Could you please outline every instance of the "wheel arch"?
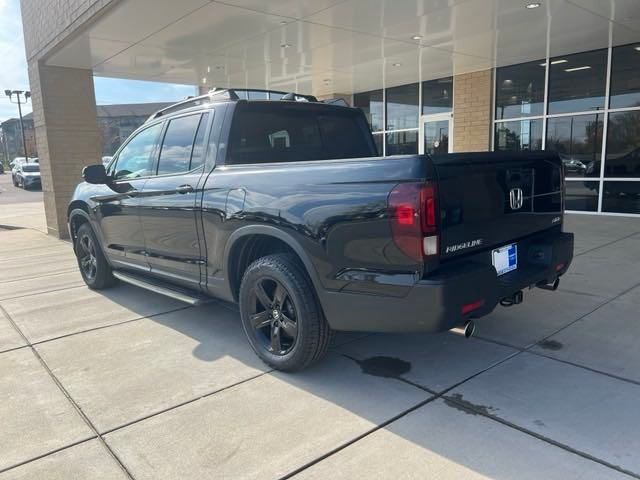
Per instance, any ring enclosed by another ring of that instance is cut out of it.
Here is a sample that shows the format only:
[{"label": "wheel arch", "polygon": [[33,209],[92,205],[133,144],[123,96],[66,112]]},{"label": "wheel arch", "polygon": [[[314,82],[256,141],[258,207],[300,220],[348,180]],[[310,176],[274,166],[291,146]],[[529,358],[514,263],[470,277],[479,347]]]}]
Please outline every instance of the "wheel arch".
[{"label": "wheel arch", "polygon": [[90,223],[90,219],[89,210],[87,204],[82,201],[76,200],[71,202],[68,208],[68,214],[67,216],[70,239],[75,249],[75,241],[77,237],[77,232],[80,226],[85,223]]},{"label": "wheel arch", "polygon": [[[226,244],[224,253],[225,265],[229,288],[234,300],[238,301],[239,288],[243,273],[252,261],[263,256],[262,251],[266,254],[289,252],[295,255],[300,261],[312,283],[316,294],[321,303],[322,285],[316,270],[309,256],[295,239],[289,234],[274,227],[262,225],[244,226],[232,233]],[[265,250],[260,251],[260,245],[251,242],[258,242]]]}]

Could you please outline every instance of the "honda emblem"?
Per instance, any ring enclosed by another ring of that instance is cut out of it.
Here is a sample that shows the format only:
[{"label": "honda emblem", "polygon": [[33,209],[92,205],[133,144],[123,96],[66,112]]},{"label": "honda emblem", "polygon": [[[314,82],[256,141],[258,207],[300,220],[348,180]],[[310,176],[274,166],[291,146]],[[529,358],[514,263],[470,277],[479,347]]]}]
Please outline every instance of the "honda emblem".
[{"label": "honda emblem", "polygon": [[510,190],[509,198],[510,202],[510,206],[512,210],[516,210],[520,209],[523,205],[524,200],[522,188],[514,188]]}]

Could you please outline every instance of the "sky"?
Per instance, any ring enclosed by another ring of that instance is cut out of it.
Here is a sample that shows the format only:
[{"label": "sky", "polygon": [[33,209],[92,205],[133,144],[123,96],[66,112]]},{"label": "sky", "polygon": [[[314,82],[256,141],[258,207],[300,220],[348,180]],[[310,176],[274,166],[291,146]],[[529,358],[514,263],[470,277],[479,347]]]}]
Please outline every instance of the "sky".
[{"label": "sky", "polygon": [[[0,122],[18,116],[18,110],[17,105],[11,103],[4,93],[5,89],[18,90],[30,90],[24,46],[19,0],[0,0],[0,67]],[[177,101],[195,93],[194,86],[94,77],[96,104],[135,103],[170,101]],[[23,109],[23,114],[31,111],[30,101]]]}]

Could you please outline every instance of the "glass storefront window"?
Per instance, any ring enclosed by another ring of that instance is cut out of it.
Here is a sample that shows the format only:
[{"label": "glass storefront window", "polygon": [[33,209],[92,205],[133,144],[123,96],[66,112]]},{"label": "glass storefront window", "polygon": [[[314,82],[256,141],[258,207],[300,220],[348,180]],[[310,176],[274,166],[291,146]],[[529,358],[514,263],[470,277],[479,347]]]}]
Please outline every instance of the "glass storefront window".
[{"label": "glass storefront window", "polygon": [[622,112],[610,113],[609,120],[607,138],[606,156],[604,177],[640,177],[640,111]]},{"label": "glass storefront window", "polygon": [[610,108],[640,107],[640,43],[612,48],[612,67],[610,91]]},{"label": "glass storefront window", "polygon": [[640,181],[609,181],[604,182],[603,191],[602,211],[605,212],[640,214]]},{"label": "glass storefront window", "polygon": [[386,130],[392,130],[414,128],[418,128],[419,106],[419,84],[415,83],[386,89]]},{"label": "glass storefront window", "polygon": [[418,154],[418,130],[410,130],[412,131],[391,132],[386,134],[386,156],[397,155],[401,155]]},{"label": "glass storefront window", "polygon": [[496,119],[503,119],[543,115],[544,106],[545,70],[545,62],[541,60],[533,62],[500,68],[496,70],[496,110],[495,115]]},{"label": "glass storefront window", "polygon": [[373,137],[377,150],[377,155],[379,156],[383,156],[383,146],[384,134],[380,133],[378,134],[374,134]]},{"label": "glass storefront window", "polygon": [[422,82],[422,115],[442,113],[447,113],[452,111],[453,88],[453,77],[449,77],[440,79]]},{"label": "glass storefront window", "polygon": [[520,120],[496,123],[495,128],[495,150],[500,151],[542,150],[542,126],[543,122],[540,118],[539,120]]},{"label": "glass storefront window", "polygon": [[364,113],[368,121],[372,131],[380,131],[384,129],[383,120],[383,94],[382,90],[373,91],[354,94],[354,106],[360,108]]},{"label": "glass storefront window", "polygon": [[549,118],[547,122],[547,134],[546,149],[558,152],[563,160],[567,177],[599,177],[602,146],[603,114],[598,114]]},{"label": "glass storefront window", "polygon": [[596,212],[598,207],[599,182],[593,181],[568,181],[564,183],[566,187],[565,210],[586,211]]},{"label": "glass storefront window", "polygon": [[549,114],[578,112],[603,109],[605,105],[605,89],[606,81],[607,49],[563,56],[550,59],[549,88]]}]

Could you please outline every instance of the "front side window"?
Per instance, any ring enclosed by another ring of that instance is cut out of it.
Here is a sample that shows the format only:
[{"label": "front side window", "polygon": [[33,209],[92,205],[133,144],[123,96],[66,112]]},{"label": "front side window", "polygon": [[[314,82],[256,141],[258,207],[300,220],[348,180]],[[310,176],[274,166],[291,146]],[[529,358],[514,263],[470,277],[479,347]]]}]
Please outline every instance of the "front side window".
[{"label": "front side window", "polygon": [[157,175],[175,174],[189,171],[192,152],[197,129],[202,115],[198,114],[175,118],[169,121],[162,145],[159,158]]},{"label": "front side window", "polygon": [[160,133],[162,129],[162,123],[158,123],[146,129],[141,131],[129,140],[125,146],[120,152],[113,168],[112,175],[115,180],[126,179],[132,179],[150,175],[153,161],[151,155],[155,148]]}]

